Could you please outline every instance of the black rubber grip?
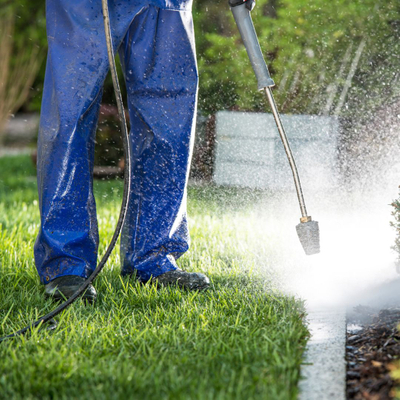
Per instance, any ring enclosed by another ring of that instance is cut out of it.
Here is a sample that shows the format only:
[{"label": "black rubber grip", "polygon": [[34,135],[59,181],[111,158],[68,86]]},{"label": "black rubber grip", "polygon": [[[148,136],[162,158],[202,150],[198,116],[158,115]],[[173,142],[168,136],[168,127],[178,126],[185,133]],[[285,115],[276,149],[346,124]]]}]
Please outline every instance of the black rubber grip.
[{"label": "black rubber grip", "polygon": [[245,0],[229,0],[229,3],[230,7],[234,7],[245,3]]},{"label": "black rubber grip", "polygon": [[251,11],[252,11],[255,5],[255,0],[229,0],[229,3],[230,7],[234,7],[239,6],[243,4],[245,4],[247,9]]}]

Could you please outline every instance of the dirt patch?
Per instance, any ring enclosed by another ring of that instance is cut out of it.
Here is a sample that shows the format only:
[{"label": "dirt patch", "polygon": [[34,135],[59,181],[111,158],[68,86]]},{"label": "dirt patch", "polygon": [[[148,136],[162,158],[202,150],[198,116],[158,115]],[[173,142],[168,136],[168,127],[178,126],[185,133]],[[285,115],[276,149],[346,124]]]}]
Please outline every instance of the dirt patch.
[{"label": "dirt patch", "polygon": [[[349,321],[348,326],[346,351],[347,369],[347,399],[385,400],[394,398],[394,390],[395,383],[390,375],[390,368],[394,360],[400,358],[400,334],[397,328],[400,321],[400,308],[385,309],[379,311],[366,307],[355,307],[356,314],[359,320]],[[352,325],[351,322],[359,324],[359,326]]]}]

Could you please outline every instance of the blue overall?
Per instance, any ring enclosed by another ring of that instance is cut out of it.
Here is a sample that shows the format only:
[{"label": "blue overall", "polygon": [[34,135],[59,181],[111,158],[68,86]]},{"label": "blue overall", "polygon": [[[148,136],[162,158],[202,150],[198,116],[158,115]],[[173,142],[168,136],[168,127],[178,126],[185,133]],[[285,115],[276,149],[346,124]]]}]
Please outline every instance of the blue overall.
[{"label": "blue overall", "polygon": [[[190,0],[109,0],[110,17],[115,51],[119,52],[126,83],[131,127],[132,177],[131,198],[121,240],[122,275],[135,273],[142,282],[177,268],[175,260],[189,248],[189,239],[186,214],[186,187],[192,149],[196,107],[198,77],[196,64]],[[99,238],[92,178],[95,136],[104,79],[108,72],[108,61],[100,0],[48,0],[46,5],[48,41],[49,45],[38,142],[38,185],[41,219],[41,225],[34,249],[36,266],[42,283],[47,283],[60,276],[73,275],[87,278],[96,266]]]}]

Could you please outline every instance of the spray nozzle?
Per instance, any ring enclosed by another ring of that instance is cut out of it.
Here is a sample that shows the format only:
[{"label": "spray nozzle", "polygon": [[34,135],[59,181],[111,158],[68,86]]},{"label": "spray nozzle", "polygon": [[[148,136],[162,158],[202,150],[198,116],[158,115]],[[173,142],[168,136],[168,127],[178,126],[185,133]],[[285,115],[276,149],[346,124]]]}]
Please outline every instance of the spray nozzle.
[{"label": "spray nozzle", "polygon": [[320,241],[319,226],[317,221],[312,221],[311,216],[305,216],[300,219],[300,224],[297,225],[296,228],[297,233],[302,246],[306,254],[307,255],[311,255],[316,254],[320,252]]}]

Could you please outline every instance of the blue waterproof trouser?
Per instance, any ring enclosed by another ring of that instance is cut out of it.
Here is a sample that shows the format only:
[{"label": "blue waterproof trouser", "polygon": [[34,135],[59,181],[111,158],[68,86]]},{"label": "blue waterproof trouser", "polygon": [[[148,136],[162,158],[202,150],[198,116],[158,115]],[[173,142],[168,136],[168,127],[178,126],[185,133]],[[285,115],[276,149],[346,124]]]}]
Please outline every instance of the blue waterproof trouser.
[{"label": "blue waterproof trouser", "polygon": [[[170,10],[139,2],[123,0],[109,2],[114,45],[120,56],[126,83],[131,130],[132,181],[131,196],[126,221],[123,227],[121,245],[122,274],[135,273],[143,281],[177,268],[175,260],[188,249],[189,241],[186,214],[186,186],[192,149],[198,78],[196,64],[191,12],[186,10]],[[34,247],[36,265],[42,284],[61,276],[74,275],[87,278],[96,266],[99,239],[92,179],[95,136],[103,83],[108,71],[108,62],[100,0],[53,0],[47,2],[47,29],[49,46],[38,142],[38,184],[41,219],[41,227]]]}]

